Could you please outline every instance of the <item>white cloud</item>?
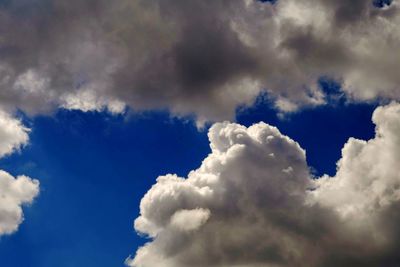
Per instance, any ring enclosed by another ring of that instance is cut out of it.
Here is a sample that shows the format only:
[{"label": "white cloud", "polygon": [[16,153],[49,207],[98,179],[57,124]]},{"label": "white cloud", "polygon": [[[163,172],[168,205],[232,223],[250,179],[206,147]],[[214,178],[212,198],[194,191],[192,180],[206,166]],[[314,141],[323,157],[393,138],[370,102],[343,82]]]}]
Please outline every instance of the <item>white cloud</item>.
[{"label": "white cloud", "polygon": [[[135,258],[128,263],[133,266],[210,266],[216,266],[255,263],[262,263],[264,257],[272,262],[276,260],[289,260],[297,258],[300,251],[291,251],[290,247],[299,246],[303,250],[309,245],[303,239],[285,231],[291,229],[312,227],[306,225],[307,213],[302,206],[306,196],[306,191],[312,184],[305,161],[305,153],[296,142],[284,136],[275,128],[262,123],[254,125],[248,129],[236,124],[221,123],[213,125],[209,133],[212,152],[203,162],[200,168],[190,173],[187,179],[171,175],[159,177],[155,186],[146,194],[141,203],[141,215],[135,222],[136,230],[154,237],[154,241],[139,249]],[[298,222],[297,214],[305,215],[304,222]],[[192,231],[188,231],[183,225],[189,227]]]},{"label": "white cloud", "polygon": [[15,178],[8,173],[4,171],[0,171],[0,236],[6,234],[10,234],[16,231],[21,223],[23,219],[23,214],[21,206],[25,204],[30,204],[33,200],[39,193],[39,182],[30,178],[26,176],[19,176]]},{"label": "white cloud", "polygon": [[176,212],[172,215],[170,223],[172,227],[175,227],[180,230],[185,231],[191,231],[199,229],[209,218],[210,214],[209,210],[203,209],[193,209],[191,210],[180,210]]},{"label": "white cloud", "polygon": [[28,135],[29,129],[23,126],[22,123],[5,112],[0,110],[0,158],[6,155],[8,155],[21,148],[21,146],[26,145],[28,141],[29,137]]},{"label": "white cloud", "polygon": [[[10,234],[17,230],[23,219],[23,215],[21,206],[25,204],[30,204],[39,192],[39,182],[26,176],[22,176],[14,177],[8,173],[0,169],[0,236],[6,234]],[[28,135],[29,129],[23,126],[21,122],[2,111],[0,111],[0,158],[13,152],[20,149],[20,147],[27,144],[28,140]]]},{"label": "white cloud", "polygon": [[275,128],[263,123],[256,124],[248,128],[237,124],[217,123],[209,130],[209,138],[212,151],[199,168],[189,173],[188,178],[181,178],[174,175],[161,176],[141,201],[140,216],[135,223],[136,230],[150,236],[152,240],[138,250],[135,256],[127,260],[128,265],[138,267],[160,266],[164,267],[208,266],[219,267],[238,266],[247,267],[270,266],[282,267],[297,266],[317,267],[344,266],[397,266],[400,262],[397,251],[400,241],[398,226],[400,222],[400,167],[397,163],[400,159],[400,104],[393,104],[376,109],[372,119],[376,125],[376,137],[368,141],[350,139],[343,149],[342,159],[338,163],[337,174],[333,177],[324,176],[316,180],[312,178],[306,163],[305,153],[296,142],[283,135]]},{"label": "white cloud", "polygon": [[80,110],[85,112],[90,111],[98,111],[107,110],[112,113],[116,114],[121,113],[126,109],[125,105],[122,101],[106,99],[102,99],[92,90],[80,90],[73,94],[69,93],[65,94],[62,98],[62,102],[61,107],[71,110]]}]

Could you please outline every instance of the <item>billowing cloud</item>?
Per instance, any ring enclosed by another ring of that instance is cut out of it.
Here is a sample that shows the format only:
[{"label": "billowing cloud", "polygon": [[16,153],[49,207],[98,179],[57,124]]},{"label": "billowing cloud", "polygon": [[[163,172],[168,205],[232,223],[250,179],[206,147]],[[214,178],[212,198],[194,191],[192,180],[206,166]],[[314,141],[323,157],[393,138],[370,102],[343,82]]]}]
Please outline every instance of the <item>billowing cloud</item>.
[{"label": "billowing cloud", "polygon": [[213,1],[129,0],[108,1],[102,0],[42,1],[17,0],[0,3],[0,104],[9,108],[18,107],[28,112],[45,112],[60,106],[71,109],[96,110],[107,108],[113,112],[122,112],[127,104],[134,110],[167,108],[177,115],[197,114],[198,121],[232,119],[237,105],[251,103],[264,88],[276,100],[275,105],[283,111],[292,111],[302,106],[324,104],[324,95],[317,83],[320,76],[329,76],[339,81],[350,99],[366,101],[377,99],[399,99],[399,57],[394,53],[400,44],[400,15],[398,1],[386,1],[381,4],[371,0],[279,0],[273,5],[267,1],[237,0],[232,1],[218,0]]},{"label": "billowing cloud", "polygon": [[140,215],[135,222],[137,232],[150,236],[151,240],[137,251],[136,255],[127,261],[128,265],[138,267],[175,267],[198,266],[223,267],[233,266],[248,267],[271,266],[278,267],[301,266],[315,267],[344,266],[397,266],[400,262],[398,252],[400,233],[398,229],[400,200],[400,168],[397,163],[400,158],[400,104],[392,104],[378,109],[374,112],[373,120],[376,125],[376,137],[368,141],[350,139],[343,149],[341,159],[338,163],[337,174],[333,177],[324,176],[316,179],[311,175],[307,165],[305,151],[294,141],[280,133],[276,128],[263,123],[256,124],[248,128],[233,123],[216,123],[209,131],[209,138],[212,151],[198,169],[190,172],[186,179],[171,174],[159,177],[156,183],[141,200]]},{"label": "billowing cloud", "polygon": [[[0,169],[0,236],[6,234],[10,234],[16,231],[23,219],[23,214],[21,206],[25,204],[30,204],[39,192],[39,182],[24,175],[15,177]],[[23,126],[21,122],[2,111],[0,111],[0,157],[8,155],[17,150],[28,142],[28,129]]]},{"label": "billowing cloud", "polygon": [[391,104],[384,107],[380,107],[373,113],[373,121],[376,125],[376,138],[367,141],[351,138],[345,145],[342,151],[342,157],[337,164],[337,172],[334,178],[325,176],[317,180],[317,189],[313,193],[313,198],[321,205],[335,211],[343,222],[356,234],[364,237],[366,245],[359,247],[369,249],[368,254],[362,255],[364,262],[362,266],[396,266],[400,264],[400,258],[397,252],[400,244],[400,234],[398,227],[400,220],[400,168],[397,163],[400,158],[400,104]]}]

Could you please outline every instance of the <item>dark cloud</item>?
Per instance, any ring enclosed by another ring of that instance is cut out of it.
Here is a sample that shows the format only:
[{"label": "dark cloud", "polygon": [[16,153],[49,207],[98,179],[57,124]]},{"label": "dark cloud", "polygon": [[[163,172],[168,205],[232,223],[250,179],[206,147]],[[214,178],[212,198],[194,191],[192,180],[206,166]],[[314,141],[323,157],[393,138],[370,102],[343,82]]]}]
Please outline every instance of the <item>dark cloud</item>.
[{"label": "dark cloud", "polygon": [[109,108],[112,112],[121,112],[126,104],[135,110],[167,108],[177,115],[196,114],[199,121],[232,119],[236,106],[251,103],[261,90],[267,90],[276,101],[276,106],[284,111],[292,111],[302,106],[324,104],[324,98],[317,81],[321,75],[328,75],[343,83],[343,90],[352,98],[359,100],[382,98],[398,99],[397,58],[392,55],[399,43],[400,35],[397,25],[400,18],[396,1],[382,9],[374,7],[370,0],[342,1],[320,0],[278,1],[274,4],[248,0],[187,1],[129,0],[108,1],[100,0],[66,1],[56,0],[14,1],[2,2],[0,9],[0,73],[0,104],[11,109],[17,107],[32,113],[47,112],[57,107],[76,108],[85,110]]}]

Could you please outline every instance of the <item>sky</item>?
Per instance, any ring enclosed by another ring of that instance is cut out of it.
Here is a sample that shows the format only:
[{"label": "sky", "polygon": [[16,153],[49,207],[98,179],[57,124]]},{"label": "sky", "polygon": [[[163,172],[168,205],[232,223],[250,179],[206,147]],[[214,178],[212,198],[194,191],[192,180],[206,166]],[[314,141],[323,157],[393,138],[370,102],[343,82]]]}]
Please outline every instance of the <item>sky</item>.
[{"label": "sky", "polygon": [[130,0],[0,0],[0,266],[9,267],[92,267],[206,267],[348,267],[399,267],[400,221],[400,89],[400,58],[396,52],[400,44],[400,3],[396,0],[236,0],[232,1]]}]

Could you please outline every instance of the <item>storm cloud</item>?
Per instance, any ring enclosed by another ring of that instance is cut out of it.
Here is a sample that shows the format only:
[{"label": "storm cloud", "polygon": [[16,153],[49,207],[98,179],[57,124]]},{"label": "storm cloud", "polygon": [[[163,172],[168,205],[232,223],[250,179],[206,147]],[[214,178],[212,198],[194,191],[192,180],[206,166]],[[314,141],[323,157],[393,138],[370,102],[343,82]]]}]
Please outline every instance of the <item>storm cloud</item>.
[{"label": "storm cloud", "polygon": [[106,108],[112,112],[122,112],[128,105],[132,110],[167,109],[176,115],[195,115],[198,121],[232,119],[236,108],[240,105],[251,104],[260,92],[265,91],[274,99],[275,106],[282,111],[291,112],[303,106],[325,104],[325,96],[318,84],[320,76],[328,76],[338,81],[350,100],[367,101],[382,99],[399,99],[399,58],[396,53],[400,40],[398,3],[394,1],[389,5],[378,5],[369,0],[344,1],[322,0],[280,0],[275,3],[246,0],[187,1],[97,0],[70,1],[52,0],[16,1],[2,1],[0,8],[0,104],[9,109],[19,108],[29,113],[49,112],[58,107],[86,110],[101,110]]}]

